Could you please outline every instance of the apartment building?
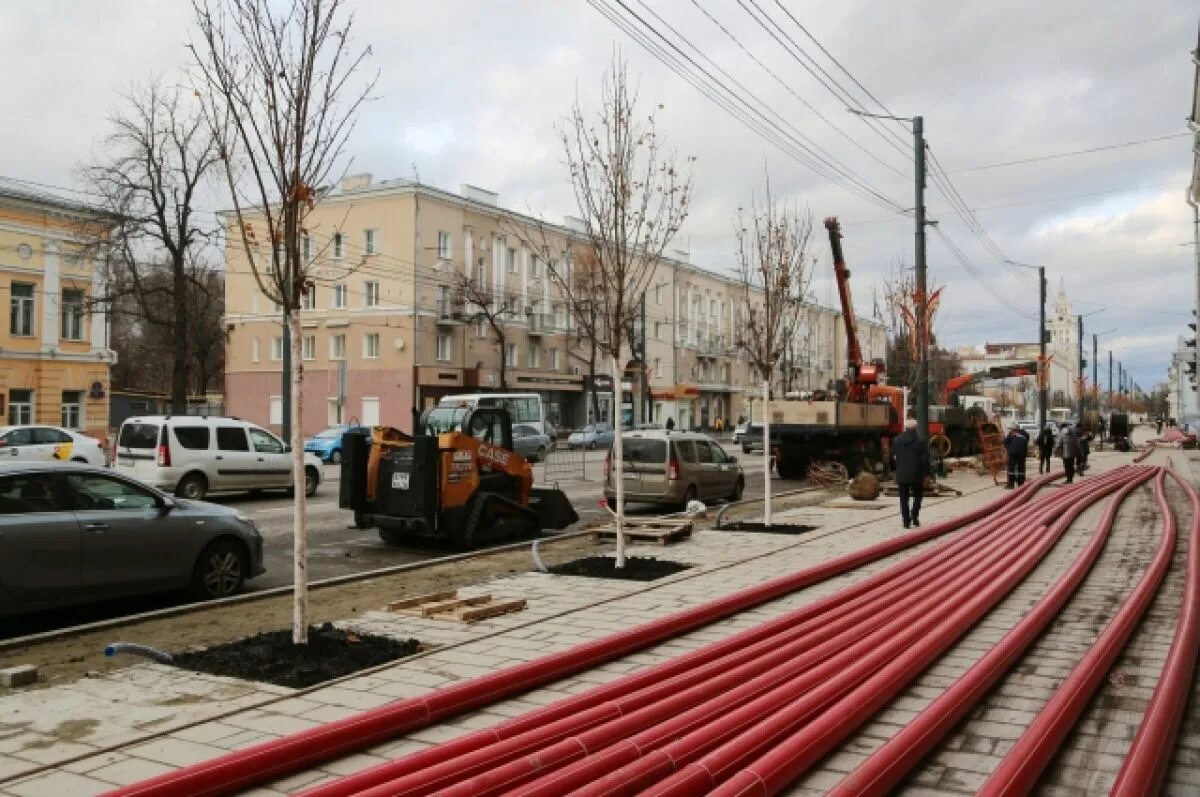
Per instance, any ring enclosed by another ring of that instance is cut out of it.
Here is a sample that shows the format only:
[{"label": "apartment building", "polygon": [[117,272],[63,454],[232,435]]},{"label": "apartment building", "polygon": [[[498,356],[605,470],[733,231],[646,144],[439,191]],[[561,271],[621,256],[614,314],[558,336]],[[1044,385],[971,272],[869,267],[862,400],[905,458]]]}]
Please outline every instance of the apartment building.
[{"label": "apartment building", "polygon": [[30,189],[23,184],[0,177],[0,287],[8,296],[8,322],[0,330],[0,416],[9,424],[46,424],[80,430],[104,440],[108,427],[109,372],[116,355],[108,347],[106,316],[91,312],[93,298],[103,294],[102,274],[88,253],[88,245],[107,232],[103,215],[97,210]]},{"label": "apartment building", "polygon": [[[577,220],[546,228],[527,216],[502,208],[497,194],[467,185],[457,194],[404,180],[373,181],[369,175],[355,175],[327,194],[308,218],[304,256],[313,259],[315,278],[301,314],[306,393],[302,423],[305,433],[340,422],[383,423],[409,431],[418,412],[450,394],[480,390],[541,393],[549,419],[566,428],[613,417],[612,365],[602,354],[594,381],[589,378],[588,342],[572,318],[564,295],[550,275],[550,265],[569,274],[571,249],[579,244]],[[672,417],[680,427],[713,426],[717,418],[735,420],[758,381],[733,345],[741,293],[737,281],[690,265],[685,254],[676,253],[660,265],[644,296],[645,363],[626,362],[622,383],[625,418],[663,422]],[[227,250],[226,317],[228,332],[226,391],[228,413],[277,426],[282,422],[281,364],[284,342],[278,309],[258,290],[240,244]],[[835,332],[841,316],[826,308],[811,308],[812,322],[796,334],[803,343],[808,382],[822,387],[845,370],[844,339]],[[475,281],[490,312],[502,307],[500,341],[473,298],[457,289],[466,277]],[[871,357],[883,357],[884,336],[879,325],[861,321]],[[543,262],[536,251],[564,253],[554,264]]]}]

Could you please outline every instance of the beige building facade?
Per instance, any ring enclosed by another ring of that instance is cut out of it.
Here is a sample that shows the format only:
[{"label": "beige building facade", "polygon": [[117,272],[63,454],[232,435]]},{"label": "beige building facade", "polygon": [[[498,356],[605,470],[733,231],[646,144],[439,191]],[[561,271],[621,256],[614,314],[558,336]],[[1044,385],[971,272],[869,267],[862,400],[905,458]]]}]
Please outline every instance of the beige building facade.
[{"label": "beige building facade", "polygon": [[[304,255],[313,260],[314,283],[306,294],[302,317],[305,390],[302,425],[306,435],[334,423],[382,423],[410,431],[418,413],[450,394],[483,391],[541,393],[548,419],[562,429],[598,420],[611,420],[613,408],[612,364],[601,358],[594,385],[589,378],[588,344],[572,318],[566,298],[535,251],[566,253],[578,243],[577,222],[547,227],[502,207],[496,194],[466,185],[457,194],[403,180],[376,181],[357,174],[326,195],[308,218]],[[623,383],[625,417],[637,422],[674,420],[680,428],[714,428],[717,419],[736,421],[756,384],[746,359],[733,345],[742,289],[736,280],[698,268],[678,254],[659,264],[645,296],[645,366],[627,362]],[[281,372],[284,342],[279,309],[259,290],[239,240],[227,250],[226,319],[228,333],[226,385],[227,413],[278,427],[282,420]],[[845,341],[838,312],[810,307],[788,359],[795,389],[822,388],[845,371]],[[474,305],[455,289],[466,274],[500,306],[505,306],[502,345]],[[884,334],[878,323],[858,322],[868,357],[884,357]],[[553,265],[565,274],[571,267],[565,254]]]},{"label": "beige building facade", "polygon": [[109,347],[107,316],[92,312],[104,291],[101,271],[89,254],[98,237],[108,232],[101,214],[96,210],[30,189],[12,181],[0,179],[0,289],[6,296],[7,320],[0,329],[0,421],[12,425],[40,424],[65,427],[105,440],[108,432],[110,369],[117,356]]}]

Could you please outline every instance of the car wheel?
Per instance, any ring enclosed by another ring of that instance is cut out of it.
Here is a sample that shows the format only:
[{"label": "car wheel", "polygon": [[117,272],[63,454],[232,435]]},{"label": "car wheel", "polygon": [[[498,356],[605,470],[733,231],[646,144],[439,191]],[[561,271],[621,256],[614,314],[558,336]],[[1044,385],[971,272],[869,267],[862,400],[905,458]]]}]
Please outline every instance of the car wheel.
[{"label": "car wheel", "polygon": [[72,462],[81,463],[87,464],[87,459],[83,457],[75,457],[71,459]]},{"label": "car wheel", "polygon": [[329,460],[331,464],[335,465],[340,464],[342,460],[342,456],[341,451],[336,449],[331,452]]},{"label": "car wheel", "polygon": [[686,509],[691,502],[698,499],[698,491],[696,485],[693,484],[688,487],[683,497],[681,509]]},{"label": "car wheel", "polygon": [[182,478],[179,482],[176,489],[176,496],[191,500],[203,500],[207,494],[208,486],[207,480],[202,473],[189,473]]},{"label": "car wheel", "polygon": [[537,457],[536,462],[544,462],[547,456],[547,450],[545,446],[540,446],[537,452],[536,457]]},{"label": "car wheel", "polygon": [[743,495],[745,485],[744,478],[739,476],[735,484],[734,489],[728,499],[732,502],[740,501]]},{"label": "car wheel", "polygon": [[586,446],[590,450],[595,450],[597,444],[593,441]]},{"label": "car wheel", "polygon": [[248,558],[243,547],[229,540],[222,540],[210,544],[201,554],[194,568],[192,584],[192,592],[195,597],[206,600],[228,597],[238,593],[244,584],[248,568]]},{"label": "car wheel", "polygon": [[309,497],[313,496],[317,491],[319,484],[319,475],[314,467],[309,466],[305,468],[305,495]]}]

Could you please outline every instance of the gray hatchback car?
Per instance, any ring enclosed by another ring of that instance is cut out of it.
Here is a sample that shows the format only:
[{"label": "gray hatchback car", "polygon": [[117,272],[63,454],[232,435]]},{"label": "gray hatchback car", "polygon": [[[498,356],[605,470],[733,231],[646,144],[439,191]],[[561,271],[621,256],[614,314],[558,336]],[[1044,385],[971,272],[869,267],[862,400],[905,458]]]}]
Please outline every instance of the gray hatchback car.
[{"label": "gray hatchback car", "polygon": [[[684,508],[691,501],[740,500],[745,487],[745,475],[735,456],[728,455],[716,441],[700,433],[653,431],[635,431],[622,435],[624,496],[627,502],[644,502]],[[610,506],[615,505],[615,482],[610,459],[606,460],[604,494]]]},{"label": "gray hatchback car", "polygon": [[226,597],[240,591],[245,581],[263,573],[262,539],[255,522],[234,509],[171,497],[139,482],[108,470],[77,463],[0,463],[0,616],[147,593],[187,589],[200,599]]}]

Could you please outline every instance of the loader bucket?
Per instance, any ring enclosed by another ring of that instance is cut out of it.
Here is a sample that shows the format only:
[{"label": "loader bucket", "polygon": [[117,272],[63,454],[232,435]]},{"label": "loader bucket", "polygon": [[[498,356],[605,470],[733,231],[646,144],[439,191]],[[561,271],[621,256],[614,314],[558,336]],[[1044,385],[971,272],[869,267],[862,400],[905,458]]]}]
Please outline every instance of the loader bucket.
[{"label": "loader bucket", "polygon": [[560,489],[548,487],[532,487],[530,501],[530,507],[538,512],[540,530],[562,530],[579,520],[578,516],[566,495]]}]

